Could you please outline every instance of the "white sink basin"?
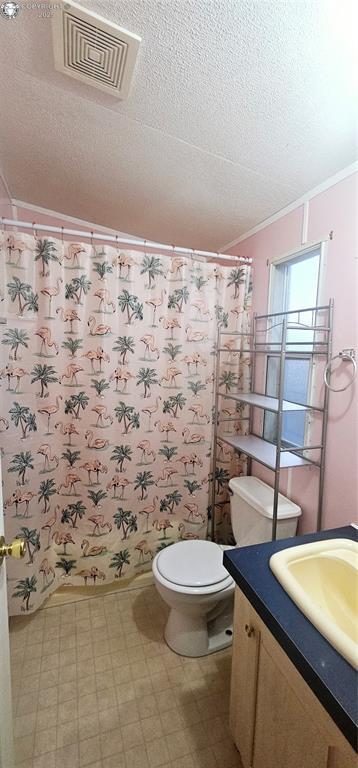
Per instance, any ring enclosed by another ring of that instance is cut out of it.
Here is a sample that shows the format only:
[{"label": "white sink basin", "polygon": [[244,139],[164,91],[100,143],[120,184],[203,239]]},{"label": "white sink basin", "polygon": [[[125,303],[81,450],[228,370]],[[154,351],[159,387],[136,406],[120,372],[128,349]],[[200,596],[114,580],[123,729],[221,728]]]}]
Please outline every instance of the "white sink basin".
[{"label": "white sink basin", "polygon": [[304,614],[331,644],[353,667],[358,668],[358,543],[348,539],[337,538],[305,544],[280,551],[270,557],[270,567],[281,585]]}]

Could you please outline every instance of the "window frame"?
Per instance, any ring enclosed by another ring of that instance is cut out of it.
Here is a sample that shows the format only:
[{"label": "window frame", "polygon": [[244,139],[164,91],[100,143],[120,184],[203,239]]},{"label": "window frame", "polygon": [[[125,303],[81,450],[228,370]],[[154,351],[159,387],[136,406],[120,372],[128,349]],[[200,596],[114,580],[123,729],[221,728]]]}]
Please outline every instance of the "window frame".
[{"label": "window frame", "polygon": [[322,300],[323,280],[323,275],[325,268],[325,251],[326,241],[321,240],[317,240],[304,245],[298,250],[296,248],[286,253],[271,260],[269,263],[270,270],[269,271],[268,298],[268,314],[274,312],[273,303],[273,281],[274,271],[276,267],[286,262],[293,261],[297,258],[307,255],[312,251],[320,249],[319,268],[317,286],[316,305],[320,304]]},{"label": "window frame", "polygon": [[[325,272],[326,258],[326,241],[318,240],[303,245],[299,250],[295,249],[273,259],[269,263],[268,306],[268,314],[275,313],[274,300],[274,291],[275,273],[276,268],[280,265],[302,259],[313,251],[319,251],[319,258],[317,284],[316,299],[316,306],[319,306],[322,302],[323,285]],[[315,389],[317,385],[315,374],[315,361],[309,353],[306,358],[302,357],[300,358],[310,360],[307,393],[307,403],[313,402],[313,397]],[[310,428],[312,421],[310,411],[307,411],[305,418],[304,437],[304,445],[309,444],[310,434]],[[264,379],[265,393],[267,392],[268,380],[268,372],[270,355],[268,352],[266,359]],[[265,440],[265,426],[266,416],[269,412],[265,410],[262,423],[262,434]],[[286,276],[284,288],[284,303],[286,303],[287,295],[288,281]],[[285,311],[281,309],[276,311]]]}]

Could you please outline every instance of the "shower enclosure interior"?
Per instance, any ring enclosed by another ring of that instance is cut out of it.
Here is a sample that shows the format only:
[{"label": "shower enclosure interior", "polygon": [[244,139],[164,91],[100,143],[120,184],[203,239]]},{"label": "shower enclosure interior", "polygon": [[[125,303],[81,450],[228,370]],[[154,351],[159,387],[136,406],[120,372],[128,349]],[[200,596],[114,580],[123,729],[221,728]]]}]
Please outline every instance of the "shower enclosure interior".
[{"label": "shower enclosure interior", "polygon": [[[1,325],[2,410],[0,424],[4,486],[5,525],[8,539],[17,537],[25,540],[26,556],[22,561],[8,562],[10,613],[35,610],[58,586],[107,586],[150,570],[155,552],[175,541],[206,537],[210,503],[213,390],[217,326],[233,331],[248,327],[251,304],[250,265],[237,261],[222,265],[199,258],[140,250],[121,250],[119,243],[59,239],[37,230],[30,234],[7,230],[0,232],[2,281],[5,289],[1,313],[6,322]],[[228,346],[228,355],[220,373],[220,386],[227,393],[249,378],[249,362],[236,343]],[[235,467],[233,452],[224,455],[215,479],[218,493],[225,497],[227,480]],[[226,514],[217,520],[215,536],[218,541],[231,536]]]}]

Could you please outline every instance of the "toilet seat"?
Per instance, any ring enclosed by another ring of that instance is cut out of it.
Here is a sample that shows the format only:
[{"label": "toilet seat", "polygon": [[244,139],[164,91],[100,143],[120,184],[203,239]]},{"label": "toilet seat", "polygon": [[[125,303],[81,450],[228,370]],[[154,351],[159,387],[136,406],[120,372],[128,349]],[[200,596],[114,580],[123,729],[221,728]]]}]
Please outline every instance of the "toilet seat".
[{"label": "toilet seat", "polygon": [[178,592],[196,594],[209,594],[221,591],[231,586],[234,582],[222,564],[223,550],[215,543],[203,540],[192,540],[194,541],[179,542],[161,551],[155,558],[153,565],[153,569],[157,577],[162,584]]}]

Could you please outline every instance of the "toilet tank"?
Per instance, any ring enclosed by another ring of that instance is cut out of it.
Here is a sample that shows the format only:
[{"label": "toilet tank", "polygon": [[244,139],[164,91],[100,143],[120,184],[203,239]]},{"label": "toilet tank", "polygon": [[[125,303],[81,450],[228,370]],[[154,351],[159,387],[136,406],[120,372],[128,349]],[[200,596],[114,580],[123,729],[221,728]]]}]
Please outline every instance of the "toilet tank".
[{"label": "toilet tank", "polygon": [[[250,476],[236,477],[229,480],[230,496],[231,524],[237,546],[246,546],[271,540],[272,536],[273,501],[274,489],[256,477]],[[277,539],[295,536],[297,528],[298,520],[301,514],[301,508],[279,493],[277,525]]]}]

